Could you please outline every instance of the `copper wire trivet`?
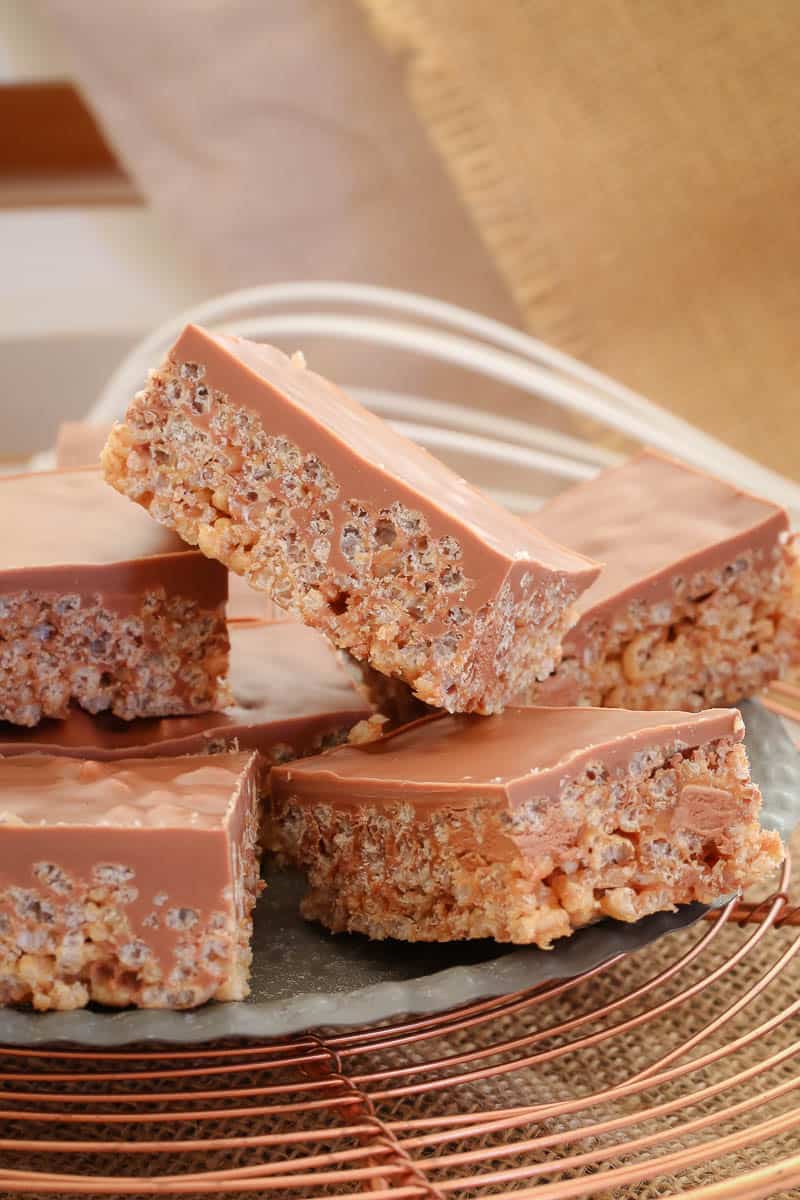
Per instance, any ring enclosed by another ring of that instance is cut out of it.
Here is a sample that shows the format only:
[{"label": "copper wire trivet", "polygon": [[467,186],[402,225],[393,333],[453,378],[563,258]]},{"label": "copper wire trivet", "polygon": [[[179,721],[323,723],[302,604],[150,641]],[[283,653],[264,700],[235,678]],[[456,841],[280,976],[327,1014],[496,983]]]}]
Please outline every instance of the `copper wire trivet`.
[{"label": "copper wire trivet", "polygon": [[776,894],[754,906],[734,902],[689,930],[666,939],[655,973],[645,953],[626,960],[623,978],[618,958],[575,979],[434,1016],[265,1044],[242,1043],[201,1048],[132,1047],[124,1051],[0,1049],[0,1187],[3,1195],[258,1195],[309,1200],[329,1196],[379,1200],[452,1197],[535,1197],[539,1200],[603,1195],[725,1197],[791,1196],[800,1184],[800,971],[800,909],[786,899],[791,871],[787,860]]}]

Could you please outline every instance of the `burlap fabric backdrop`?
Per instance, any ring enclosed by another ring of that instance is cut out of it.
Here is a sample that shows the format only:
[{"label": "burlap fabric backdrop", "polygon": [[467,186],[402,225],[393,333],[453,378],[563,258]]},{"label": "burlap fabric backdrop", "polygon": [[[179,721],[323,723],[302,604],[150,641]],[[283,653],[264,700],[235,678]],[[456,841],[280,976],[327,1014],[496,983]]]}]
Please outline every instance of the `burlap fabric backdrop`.
[{"label": "burlap fabric backdrop", "polygon": [[800,476],[799,376],[800,266],[800,6],[793,0],[492,0],[359,0],[389,49],[407,56],[408,92],[533,332],[612,375],[787,475]]}]

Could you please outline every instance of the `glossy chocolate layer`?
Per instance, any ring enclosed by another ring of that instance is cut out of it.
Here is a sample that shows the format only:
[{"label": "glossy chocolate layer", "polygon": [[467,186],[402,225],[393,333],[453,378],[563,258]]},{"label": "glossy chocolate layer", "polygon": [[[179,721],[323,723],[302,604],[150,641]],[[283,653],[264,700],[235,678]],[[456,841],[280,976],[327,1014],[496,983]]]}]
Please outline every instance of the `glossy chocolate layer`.
[{"label": "glossy chocolate layer", "polygon": [[113,764],[37,755],[0,761],[0,825],[101,827],[179,829],[185,828],[206,829],[222,828],[234,802],[235,785],[250,759],[247,753],[200,757],[189,762],[174,758],[124,759]]},{"label": "glossy chocolate layer", "polygon": [[105,483],[98,467],[74,470],[34,473],[0,478],[0,495],[7,518],[0,543],[0,596],[28,589],[42,593],[99,595],[104,605],[119,614],[138,608],[144,592],[162,585],[169,594],[194,598],[203,609],[214,609],[227,598],[227,577],[223,567],[186,546],[177,535],[158,524]]},{"label": "glossy chocolate layer", "polygon": [[495,716],[437,715],[422,719],[379,740],[359,746],[350,746],[273,769],[271,779],[272,793],[278,803],[293,795],[301,800],[345,804],[401,800],[417,807],[467,808],[476,798],[496,797],[515,805],[531,798],[557,797],[563,784],[591,763],[601,763],[612,776],[625,773],[633,757],[643,751],[692,748],[722,737],[744,738],[744,725],[736,709],[714,709],[699,713],[666,712],[648,713],[613,709],[512,707]]},{"label": "glossy chocolate layer", "polygon": [[[789,524],[786,510],[649,449],[620,466],[560,494],[530,518],[538,530],[605,564],[600,576],[575,604],[583,626],[590,618],[607,617],[636,598],[648,604],[673,596],[672,580],[719,568],[735,560],[743,551],[769,549]],[[574,643],[581,631],[572,629],[566,644]]]},{"label": "glossy chocolate layer", "polygon": [[75,706],[66,721],[44,720],[32,729],[0,722],[0,756],[38,753],[104,760],[124,758],[133,754],[144,756],[202,754],[212,743],[236,741],[241,748],[256,749],[268,756],[271,748],[285,744],[301,752],[327,733],[347,728],[370,715],[372,710],[326,639],[314,630],[292,622],[278,623],[248,623],[230,626],[230,685],[236,703],[221,713],[124,721],[104,713],[94,716]]},{"label": "glossy chocolate layer", "polygon": [[[207,386],[227,394],[234,403],[259,414],[270,434],[284,436],[307,452],[315,453],[340,484],[340,498],[352,497],[380,508],[398,501],[427,517],[434,536],[453,534],[462,544],[465,573],[474,581],[476,605],[496,595],[499,572],[523,565],[569,576],[579,591],[597,576],[598,566],[556,544],[490,500],[424,450],[402,436],[332,384],[274,348],[233,336],[213,334],[191,324],[186,328],[170,354],[175,361],[203,364]],[[200,428],[208,424],[208,415],[198,414],[192,418]],[[331,555],[338,555],[336,538]]]}]

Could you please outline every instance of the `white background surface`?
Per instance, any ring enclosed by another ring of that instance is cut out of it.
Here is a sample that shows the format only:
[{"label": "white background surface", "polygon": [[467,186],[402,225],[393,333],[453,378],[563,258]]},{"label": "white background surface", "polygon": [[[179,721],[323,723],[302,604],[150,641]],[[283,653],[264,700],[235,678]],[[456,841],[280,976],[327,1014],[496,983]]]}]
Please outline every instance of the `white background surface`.
[{"label": "white background surface", "polygon": [[[82,416],[122,355],[147,330],[206,295],[193,276],[192,265],[181,256],[153,213],[142,205],[0,209],[0,388],[8,403],[3,404],[0,455],[5,459],[24,456],[50,443],[60,420]],[[0,0],[0,83],[70,78],[69,63],[60,47],[25,0]]]}]

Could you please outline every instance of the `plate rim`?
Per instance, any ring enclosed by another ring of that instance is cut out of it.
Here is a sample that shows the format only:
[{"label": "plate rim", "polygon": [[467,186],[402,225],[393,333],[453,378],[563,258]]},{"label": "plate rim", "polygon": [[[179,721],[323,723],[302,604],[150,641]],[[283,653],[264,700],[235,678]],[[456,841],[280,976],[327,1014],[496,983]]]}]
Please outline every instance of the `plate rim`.
[{"label": "plate rim", "polygon": [[[256,1002],[213,1002],[196,1010],[128,1009],[116,1013],[89,1009],[40,1013],[0,1008],[0,1046],[37,1047],[59,1043],[97,1048],[154,1042],[188,1045],[234,1038],[267,1040],[300,1035],[314,1030],[360,1028],[407,1015],[424,1016],[453,1010],[478,1001],[510,995],[558,981],[572,981],[616,958],[630,954],[662,938],[698,923],[709,907],[695,902],[671,912],[654,913],[630,925],[607,919],[579,930],[549,951],[523,946],[477,964],[452,966],[431,974],[402,981],[384,981],[346,992],[321,993],[305,992],[289,999]],[[606,935],[599,953],[595,934],[601,925]],[[534,961],[541,968],[532,976]]]}]

